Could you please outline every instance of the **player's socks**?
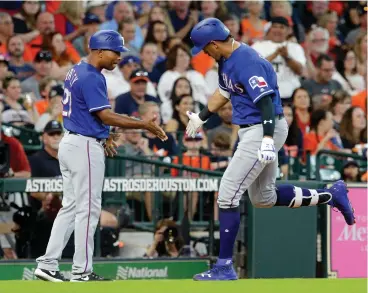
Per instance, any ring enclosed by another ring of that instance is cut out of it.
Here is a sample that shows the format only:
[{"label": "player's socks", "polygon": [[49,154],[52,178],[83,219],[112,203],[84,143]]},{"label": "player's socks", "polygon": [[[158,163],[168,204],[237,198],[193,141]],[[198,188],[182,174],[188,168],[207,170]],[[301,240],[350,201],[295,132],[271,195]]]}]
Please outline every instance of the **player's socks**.
[{"label": "player's socks", "polygon": [[313,206],[321,204],[328,204],[332,198],[332,194],[323,189],[312,189],[302,188],[291,185],[284,184],[286,185],[280,185],[276,188],[277,200],[275,206],[287,206],[291,208],[296,208],[302,206]]},{"label": "player's socks", "polygon": [[229,264],[229,260],[231,261],[232,259],[234,246],[240,223],[240,213],[238,208],[223,209],[221,207],[219,210],[220,232],[220,248],[219,259],[217,263],[219,265],[224,265]]}]

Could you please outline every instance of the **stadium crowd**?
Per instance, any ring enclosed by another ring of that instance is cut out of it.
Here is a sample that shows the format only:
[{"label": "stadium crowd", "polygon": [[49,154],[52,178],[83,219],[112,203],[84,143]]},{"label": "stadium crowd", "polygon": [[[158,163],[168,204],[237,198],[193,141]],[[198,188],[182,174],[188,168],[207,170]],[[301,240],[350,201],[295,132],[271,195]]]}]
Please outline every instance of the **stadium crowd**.
[{"label": "stadium crowd", "polygon": [[[60,173],[57,158],[58,145],[63,134],[62,119],[63,81],[69,69],[79,62],[86,60],[89,38],[95,32],[102,29],[112,29],[121,33],[130,51],[123,55],[121,61],[113,71],[103,71],[107,85],[109,101],[116,112],[146,120],[155,118],[169,134],[169,141],[163,142],[142,131],[113,130],[120,133],[120,151],[132,156],[162,157],[167,161],[204,169],[221,171],[225,169],[230,159],[237,140],[237,127],[231,123],[232,109],[231,104],[226,105],[206,124],[206,128],[194,138],[184,135],[188,119],[185,111],[199,111],[218,86],[217,63],[203,52],[191,57],[190,32],[193,26],[204,18],[216,17],[223,21],[235,39],[249,45],[272,63],[277,74],[279,90],[283,100],[284,114],[289,125],[289,133],[285,146],[279,153],[280,179],[288,179],[291,173],[290,160],[303,166],[321,150],[330,150],[366,156],[367,140],[367,1],[133,1],[4,1],[0,2],[0,120],[3,126],[20,126],[40,133],[43,149],[36,152],[25,151],[16,132],[3,127],[0,142],[8,146],[9,162],[0,172],[2,177],[59,177]],[[36,213],[41,228],[49,231],[61,203],[59,193],[33,193],[25,199]],[[357,161],[344,161],[339,170],[342,178],[349,182],[367,181],[366,171],[362,171]],[[126,164],[126,177],[151,176],[151,165]],[[120,226],[120,219],[108,211],[103,211],[100,226],[114,229]],[[9,244],[13,240],[0,232],[0,245],[6,258],[17,257]],[[152,220],[152,195],[148,191],[143,198],[147,219]],[[198,208],[198,193],[192,192],[189,216],[193,220]],[[0,210],[4,222],[11,220],[12,214]],[[44,248],[37,244],[38,250],[31,252],[32,257],[40,256]],[[37,234],[31,241],[47,243],[47,232],[44,240]],[[0,200],[10,202],[15,195],[4,194]],[[151,247],[147,255],[165,254]],[[179,176],[176,169],[168,171],[171,176]],[[182,176],[199,176],[193,173]],[[157,243],[163,237],[156,236]]]}]

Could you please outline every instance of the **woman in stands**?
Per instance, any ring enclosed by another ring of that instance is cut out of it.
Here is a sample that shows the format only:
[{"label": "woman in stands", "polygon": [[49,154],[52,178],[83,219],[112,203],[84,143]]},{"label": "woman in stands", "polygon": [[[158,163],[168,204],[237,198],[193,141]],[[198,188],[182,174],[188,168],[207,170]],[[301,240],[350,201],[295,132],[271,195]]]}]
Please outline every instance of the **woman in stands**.
[{"label": "woman in stands", "polygon": [[172,117],[173,111],[173,104],[172,102],[177,100],[180,96],[184,95],[188,95],[192,96],[193,92],[191,85],[189,81],[186,77],[179,77],[174,83],[173,87],[171,91],[170,99],[165,103],[164,102],[161,106],[161,115],[163,118],[164,123],[167,123],[170,118]]},{"label": "woman in stands", "polygon": [[169,36],[168,27],[166,23],[160,20],[155,20],[157,21],[150,22],[148,23],[147,34],[145,39],[145,43],[149,42],[157,44],[158,48],[158,58],[157,62],[159,62],[166,58],[167,41]]},{"label": "woman in stands", "polygon": [[366,117],[363,110],[359,107],[352,107],[346,111],[342,118],[340,126],[340,132],[342,143],[345,148],[350,149],[356,152],[360,149],[362,144],[367,144],[367,138],[366,134],[367,130],[366,131],[367,122]]},{"label": "woman in stands", "polygon": [[31,93],[27,93],[22,96],[20,82],[17,78],[13,76],[9,76],[4,79],[3,84],[4,95],[5,97],[3,101],[4,107],[2,114],[2,122],[7,123],[13,124],[18,126],[22,126],[33,127],[39,118],[38,112],[34,104],[34,100]]},{"label": "woman in stands", "polygon": [[64,41],[63,40],[63,36],[59,33],[55,32],[50,34],[47,38],[44,38],[43,44],[43,48],[52,52],[53,60],[53,66],[52,73],[54,78],[58,79],[63,80],[65,76],[68,71],[74,64],[78,63],[80,59],[79,56],[74,56],[68,52]]},{"label": "woman in stands", "polygon": [[310,120],[310,115],[312,108],[311,99],[306,89],[300,87],[300,88],[295,89],[291,98],[293,106],[294,104],[296,122],[302,133],[304,135],[309,132]]},{"label": "woman in stands", "polygon": [[320,109],[313,112],[311,116],[310,123],[310,127],[311,131],[304,136],[304,147],[305,151],[310,151],[311,155],[315,155],[321,150],[330,150],[337,151],[342,149],[341,141],[338,133],[333,127],[333,116],[331,112]]},{"label": "woman in stands", "polygon": [[342,118],[344,114],[351,106],[351,97],[346,91],[342,90],[339,90],[333,95],[332,100],[330,106],[330,111],[332,112],[333,116],[334,124],[334,128],[338,131],[339,131]]},{"label": "woman in stands", "polygon": [[24,42],[26,43],[32,40],[37,37],[39,33],[36,29],[36,21],[37,17],[41,10],[41,6],[39,1],[23,1],[20,11],[13,16],[14,30],[14,34],[19,34]]},{"label": "woman in stands", "polygon": [[353,50],[344,51],[343,54],[337,58],[336,65],[337,72],[335,72],[332,78],[338,81],[342,85],[343,89],[349,93],[350,95],[354,95],[360,92],[365,89],[365,82],[363,76],[358,73],[358,67],[357,69],[358,64],[357,57]]},{"label": "woman in stands", "polygon": [[366,78],[367,74],[367,33],[365,32],[359,36],[354,46],[354,51],[357,57],[357,69],[359,74],[364,78]]},{"label": "woman in stands", "polygon": [[161,7],[158,5],[151,7],[148,17],[141,17],[139,21],[141,25],[142,29],[142,33],[145,37],[147,34],[149,24],[151,24],[156,21],[160,21],[166,24],[167,26],[168,35],[174,35],[175,33],[174,29],[172,25],[171,20],[168,15],[166,10],[165,10]]}]

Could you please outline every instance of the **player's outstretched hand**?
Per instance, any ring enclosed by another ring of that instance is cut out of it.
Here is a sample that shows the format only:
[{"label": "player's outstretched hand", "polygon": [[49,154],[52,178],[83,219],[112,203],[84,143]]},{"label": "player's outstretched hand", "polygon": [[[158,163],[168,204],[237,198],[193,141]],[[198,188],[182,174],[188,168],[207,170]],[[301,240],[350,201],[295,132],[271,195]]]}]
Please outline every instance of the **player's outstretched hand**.
[{"label": "player's outstretched hand", "polygon": [[146,130],[150,131],[153,134],[163,141],[166,141],[168,138],[164,130],[156,123],[157,117],[154,117],[152,120],[146,123]]},{"label": "player's outstretched hand", "polygon": [[200,119],[198,114],[196,113],[191,112],[187,111],[186,113],[189,118],[189,120],[188,124],[186,128],[186,133],[187,135],[193,137],[194,139],[198,131],[202,126],[205,122]]},{"label": "player's outstretched hand", "polygon": [[119,134],[117,133],[110,133],[109,137],[106,142],[104,148],[105,155],[110,157],[114,157],[117,153],[116,149],[118,146],[117,142],[115,141],[119,138]]},{"label": "player's outstretched hand", "polygon": [[274,145],[274,141],[273,139],[268,137],[264,137],[262,140],[261,148],[258,151],[258,158],[261,163],[265,165],[266,165],[275,161],[276,157],[276,153]]}]

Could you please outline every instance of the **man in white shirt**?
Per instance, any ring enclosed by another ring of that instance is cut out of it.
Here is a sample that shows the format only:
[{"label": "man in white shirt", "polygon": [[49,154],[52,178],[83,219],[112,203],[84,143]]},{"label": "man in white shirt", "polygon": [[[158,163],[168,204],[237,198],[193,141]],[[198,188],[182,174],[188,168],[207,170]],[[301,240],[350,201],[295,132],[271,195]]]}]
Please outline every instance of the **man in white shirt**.
[{"label": "man in white shirt", "polygon": [[287,37],[290,31],[288,20],[283,17],[276,17],[271,20],[271,26],[268,35],[268,40],[255,43],[252,47],[264,57],[273,64],[273,66],[277,74],[277,79],[281,98],[286,99],[291,97],[293,91],[300,86],[300,77],[306,64],[306,60],[303,48],[299,44],[292,42],[287,42]]},{"label": "man in white shirt", "polygon": [[[102,70],[102,74],[105,76],[109,98],[113,105],[116,97],[122,94],[126,93],[130,91],[130,85],[129,80],[130,76],[134,70],[141,68],[141,61],[139,57],[132,55],[127,55],[120,62],[118,67],[111,71]],[[157,93],[155,88],[150,80],[147,84],[147,89],[146,94],[151,95],[149,96],[157,97]]]}]

